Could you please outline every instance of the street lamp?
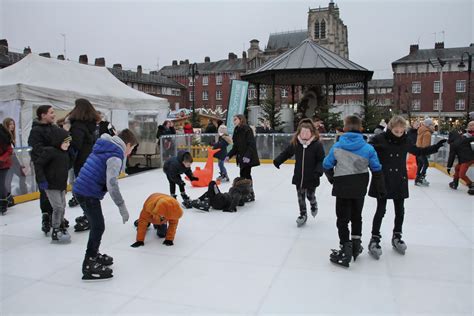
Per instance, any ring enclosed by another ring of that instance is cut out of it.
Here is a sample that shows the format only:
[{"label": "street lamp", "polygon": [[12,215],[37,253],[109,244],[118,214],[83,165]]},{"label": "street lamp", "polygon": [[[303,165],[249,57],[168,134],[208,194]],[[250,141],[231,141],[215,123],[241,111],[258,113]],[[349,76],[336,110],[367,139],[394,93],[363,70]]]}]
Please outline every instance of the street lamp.
[{"label": "street lamp", "polygon": [[195,80],[199,73],[198,72],[198,67],[197,63],[192,63],[194,64],[189,65],[189,76],[191,76],[192,77],[193,87],[192,110],[192,124],[194,128],[196,124],[195,104],[195,97],[196,99],[195,90]]},{"label": "street lamp", "polygon": [[441,126],[441,105],[442,101],[443,81],[443,66],[444,66],[446,62],[441,60],[440,58],[433,58],[429,59],[430,64],[440,72],[440,83],[439,88],[438,109],[438,127],[440,130]]},{"label": "street lamp", "polygon": [[470,89],[471,81],[472,61],[472,56],[473,55],[466,51],[461,54],[461,61],[457,67],[462,69],[465,67],[464,60],[464,55],[467,54],[468,58],[468,72],[467,91],[467,104],[466,108],[467,118],[467,122],[469,122],[470,102]]}]

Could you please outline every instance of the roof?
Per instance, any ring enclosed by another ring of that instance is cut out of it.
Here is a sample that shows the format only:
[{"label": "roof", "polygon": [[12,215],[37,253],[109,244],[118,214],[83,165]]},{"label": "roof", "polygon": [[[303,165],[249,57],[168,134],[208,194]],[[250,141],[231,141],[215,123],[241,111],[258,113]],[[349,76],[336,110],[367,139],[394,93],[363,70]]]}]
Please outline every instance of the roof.
[{"label": "roof", "polygon": [[[368,88],[392,88],[393,86],[393,79],[375,79],[368,81]],[[360,83],[348,83],[350,84],[345,84],[340,86],[340,88],[347,89],[363,89],[363,85]]]},{"label": "roof", "polygon": [[274,79],[275,84],[280,85],[305,85],[341,84],[355,82],[359,82],[371,79],[373,72],[321,46],[309,39],[305,39],[296,47],[274,58],[255,70],[242,76],[242,79],[250,81],[251,83],[272,84]]},{"label": "roof", "polygon": [[[200,75],[215,73],[236,72],[244,73],[246,70],[246,59],[238,58],[231,60],[227,59],[214,62],[197,63],[197,68]],[[161,75],[169,77],[180,76],[188,76],[190,64],[183,64],[179,65],[171,66],[166,66],[162,68],[159,72]]]},{"label": "roof", "polygon": [[442,49],[420,49],[413,53],[405,56],[393,62],[392,61],[392,65],[401,64],[421,63],[425,63],[429,61],[429,59],[435,58],[439,58],[444,61],[459,61],[463,52],[467,52],[474,55],[474,46],[469,46],[467,47],[446,48]]},{"label": "roof", "polygon": [[163,75],[159,74],[152,74],[142,73],[140,76],[136,71],[118,69],[114,68],[108,68],[109,71],[117,78],[122,81],[157,85],[180,89],[184,89],[187,88],[183,85]]},{"label": "roof", "polygon": [[297,46],[304,40],[308,38],[308,34],[307,30],[299,30],[301,31],[296,31],[281,33],[276,33],[270,34],[266,50],[272,50],[289,49],[293,48]]}]

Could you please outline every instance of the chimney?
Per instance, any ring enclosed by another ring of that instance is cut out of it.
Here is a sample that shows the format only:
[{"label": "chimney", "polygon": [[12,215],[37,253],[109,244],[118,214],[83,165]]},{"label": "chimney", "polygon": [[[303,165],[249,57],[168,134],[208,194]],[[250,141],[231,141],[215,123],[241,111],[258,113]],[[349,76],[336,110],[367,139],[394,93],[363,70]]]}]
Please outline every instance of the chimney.
[{"label": "chimney", "polygon": [[206,56],[204,59],[205,64],[206,63],[209,63],[210,61],[210,57]]},{"label": "chimney", "polygon": [[244,50],[242,53],[242,57],[244,60],[247,59],[247,54]]},{"label": "chimney", "polygon": [[40,53],[39,56],[46,57],[47,58],[51,58],[51,56],[49,52],[44,52],[46,53]]},{"label": "chimney", "polygon": [[0,42],[0,53],[4,55],[7,55],[8,53],[8,41],[5,39],[1,39]]},{"label": "chimney", "polygon": [[88,62],[88,58],[87,55],[80,55],[79,58],[79,63],[84,64],[86,64],[87,66]]},{"label": "chimney", "polygon": [[237,56],[232,52],[231,51],[228,55],[228,59],[231,60],[237,59],[236,58]]},{"label": "chimney", "polygon": [[31,49],[29,45],[28,47],[25,47],[23,51],[23,54],[26,55],[30,54],[31,53]]},{"label": "chimney", "polygon": [[118,63],[117,64],[113,64],[113,69],[123,70],[122,69],[122,65]]},{"label": "chimney", "polygon": [[142,67],[143,66],[139,65],[137,67],[137,75],[140,76],[142,75]]},{"label": "chimney", "polygon": [[105,65],[105,58],[101,57],[100,58],[96,58],[95,61],[95,66],[104,67],[105,67],[106,63]]},{"label": "chimney", "polygon": [[436,42],[435,45],[435,49],[444,49],[444,42]]},{"label": "chimney", "polygon": [[248,58],[251,59],[252,59],[257,56],[260,51],[259,45],[259,41],[256,39],[254,39],[250,41],[250,48],[247,50],[248,54]]},{"label": "chimney", "polygon": [[59,60],[65,60],[65,59],[64,55],[58,55],[57,58]]},{"label": "chimney", "polygon": [[417,44],[412,44],[414,45],[410,45],[410,53],[409,53],[410,55],[416,53],[419,49],[419,45]]},{"label": "chimney", "polygon": [[331,0],[329,4],[329,11],[332,11],[334,8],[334,2]]},{"label": "chimney", "polygon": [[181,60],[180,59],[179,65],[181,65],[185,64],[185,61]]},{"label": "chimney", "polygon": [[186,64],[189,64],[189,59],[187,59],[183,62]]},{"label": "chimney", "polygon": [[177,60],[173,60],[172,62],[172,66],[177,66],[178,64]]}]

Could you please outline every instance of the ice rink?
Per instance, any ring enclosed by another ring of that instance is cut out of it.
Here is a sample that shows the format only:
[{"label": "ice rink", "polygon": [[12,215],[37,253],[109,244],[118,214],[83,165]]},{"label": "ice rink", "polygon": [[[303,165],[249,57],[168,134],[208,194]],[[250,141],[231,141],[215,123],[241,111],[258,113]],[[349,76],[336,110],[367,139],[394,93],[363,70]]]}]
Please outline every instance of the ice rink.
[{"label": "ice rink", "polygon": [[[114,257],[114,278],[97,282],[83,282],[81,268],[89,232],[74,233],[71,228],[72,242],[66,245],[51,244],[51,239],[41,232],[39,202],[35,201],[14,206],[0,220],[0,315],[29,314],[111,314],[182,314],[263,315],[270,314],[411,315],[416,314],[473,315],[473,225],[474,197],[468,196],[466,186],[454,191],[448,188],[449,177],[434,168],[429,168],[427,178],[432,184],[427,188],[415,187],[410,180],[410,197],[407,202],[403,237],[408,247],[405,257],[393,251],[390,242],[393,220],[393,206],[390,202],[382,227],[383,254],[378,262],[367,254],[372,218],[375,211],[375,200],[367,196],[363,214],[363,254],[346,269],[329,262],[330,249],[338,246],[334,203],[330,186],[325,177],[316,192],[320,212],[315,219],[310,216],[305,227],[297,228],[298,205],[295,188],[291,183],[294,165],[283,165],[279,171],[270,164],[252,169],[257,200],[239,209],[237,213],[224,213],[216,210],[206,213],[191,209],[184,210],[173,247],[165,247],[150,227],[144,247],[130,248],[135,239],[136,230],[133,225],[147,196],[154,192],[168,193],[168,183],[161,168],[120,180],[121,189],[130,213],[130,221],[124,225],[117,209],[108,195],[102,203],[107,224],[100,251]],[[80,207],[66,209],[66,216],[73,225],[74,218],[82,214]],[[187,186],[186,191],[192,198],[196,198],[206,190]],[[230,177],[238,176],[238,168],[228,163]],[[222,184],[221,190],[226,192],[230,184]]]}]

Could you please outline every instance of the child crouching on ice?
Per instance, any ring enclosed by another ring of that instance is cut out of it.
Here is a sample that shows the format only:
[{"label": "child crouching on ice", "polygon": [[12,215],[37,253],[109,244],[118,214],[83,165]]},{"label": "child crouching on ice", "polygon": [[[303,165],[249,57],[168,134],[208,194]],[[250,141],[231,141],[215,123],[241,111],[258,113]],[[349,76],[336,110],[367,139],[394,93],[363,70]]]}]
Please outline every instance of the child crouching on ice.
[{"label": "child crouching on ice", "polygon": [[307,217],[306,198],[310,201],[312,217],[315,217],[318,209],[315,193],[316,188],[320,183],[320,178],[323,173],[322,163],[324,159],[325,155],[323,147],[319,140],[319,134],[314,125],[310,119],[301,120],[289,146],[273,161],[275,167],[279,169],[280,165],[293,156],[295,156],[295,164],[292,182],[296,187],[300,212],[300,214],[296,221],[298,228],[306,223]]},{"label": "child crouching on ice", "polygon": [[147,229],[150,223],[157,225],[157,233],[159,237],[165,237],[163,244],[167,246],[173,246],[174,239],[179,221],[183,214],[183,211],[176,199],[168,195],[158,193],[154,193],[149,196],[145,202],[138,221],[138,224],[136,242],[130,246],[133,248],[144,246],[144,241]]}]

